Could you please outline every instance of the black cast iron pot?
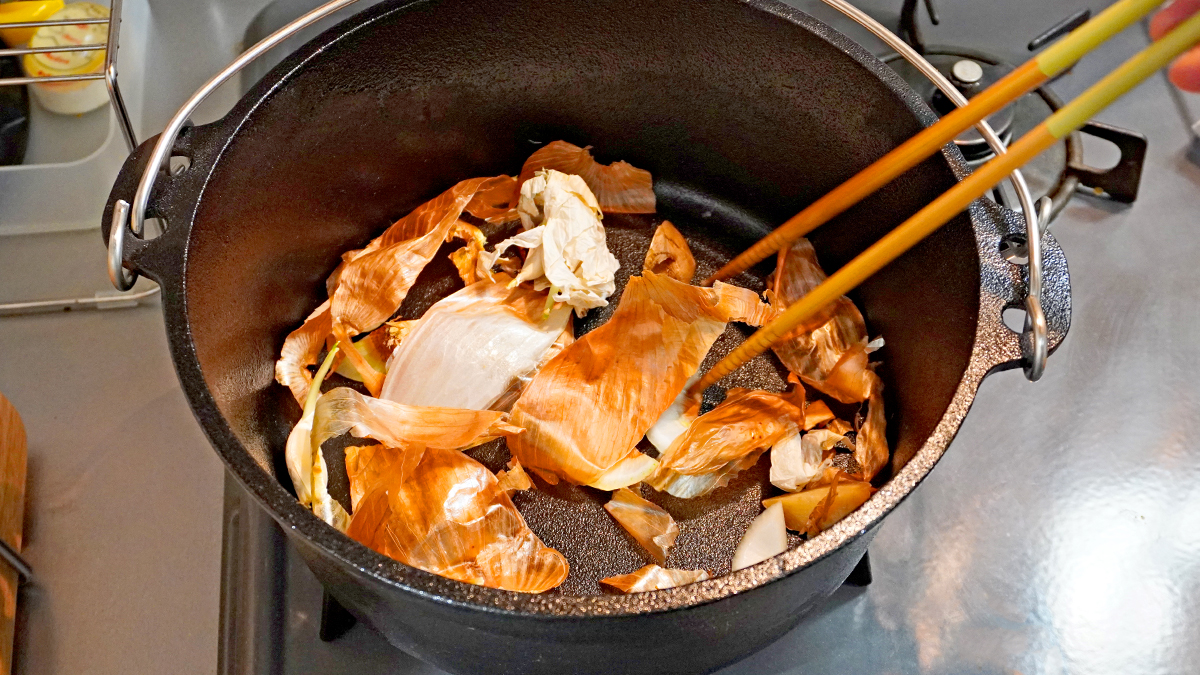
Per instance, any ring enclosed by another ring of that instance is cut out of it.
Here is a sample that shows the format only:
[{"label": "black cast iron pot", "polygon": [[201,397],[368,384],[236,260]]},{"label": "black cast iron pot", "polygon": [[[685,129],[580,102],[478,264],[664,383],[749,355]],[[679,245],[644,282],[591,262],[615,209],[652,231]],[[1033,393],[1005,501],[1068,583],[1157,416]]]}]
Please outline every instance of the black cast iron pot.
[{"label": "black cast iron pot", "polygon": [[[535,597],[449,581],[380,556],[323,524],[295,501],[282,460],[287,432],[301,411],[272,373],[282,340],[324,298],[324,281],[344,250],[360,246],[395,219],[463,178],[515,172],[537,143],[559,138],[594,147],[601,160],[623,159],[654,174],[660,217],[608,218],[609,237],[626,273],[639,265],[654,224],[668,216],[688,236],[706,272],[936,118],[885,65],[832,29],[773,0],[451,0],[384,3],[349,19],[309,43],[269,73],[222,121],[185,131],[173,152],[191,158],[190,169],[158,179],[149,210],[169,223],[163,236],[146,241],[124,231],[125,265],[162,285],[165,320],[180,380],[198,420],[231,473],[276,519],[318,578],[343,605],[398,647],[442,668],[459,673],[687,673],[708,671],[748,655],[781,635],[842,582],[864,553],[879,523],[925,476],[952,440],[985,374],[1019,364],[1020,338],[1000,321],[1003,308],[1022,303],[1024,270],[999,256],[1001,237],[1020,231],[1021,221],[992,203],[979,203],[863,285],[854,295],[873,332],[887,339],[882,355],[893,460],[867,504],[831,529],[758,566],[727,575],[730,556],[765,490],[765,463],[707,499],[685,502],[656,495],[680,520],[684,530],[668,564],[706,568],[722,576],[687,587],[628,596],[601,594],[595,580],[648,562],[600,507],[605,495],[581,489],[535,490],[518,502],[534,530],[571,560],[572,576],[561,589]],[[813,240],[826,268],[835,269],[954,183],[966,171],[959,152],[948,148],[815,233]],[[1052,348],[1061,343],[1070,322],[1068,274],[1060,248],[1047,236],[1045,295]],[[458,284],[446,262],[434,262],[422,276],[401,313],[413,317]],[[115,200],[130,200],[151,146],[146,143],[125,163],[105,215],[105,236]],[[763,359],[722,385],[781,387],[780,369]],[[770,265],[743,275],[737,282],[760,289]],[[503,447],[480,451],[484,462],[502,461]],[[738,342],[735,328],[708,362]]]}]

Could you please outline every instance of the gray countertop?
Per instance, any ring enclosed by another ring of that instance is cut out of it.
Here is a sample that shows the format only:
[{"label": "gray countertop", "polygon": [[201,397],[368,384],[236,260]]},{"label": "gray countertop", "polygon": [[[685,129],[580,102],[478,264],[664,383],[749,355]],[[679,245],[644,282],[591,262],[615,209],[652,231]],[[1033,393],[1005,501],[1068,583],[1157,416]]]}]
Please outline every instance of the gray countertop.
[{"label": "gray countertop", "polygon": [[[882,526],[870,549],[875,583],[864,589],[845,588],[782,640],[725,672],[736,673],[1158,674],[1200,672],[1200,364],[1191,356],[1200,333],[1200,168],[1189,160],[1189,124],[1200,116],[1195,97],[1182,97],[1156,76],[1099,118],[1146,134],[1150,144],[1141,197],[1128,207],[1077,197],[1052,227],[1070,262],[1074,303],[1072,331],[1037,385],[1011,371],[986,380],[955,443],[927,480]],[[157,304],[133,309],[0,319],[0,388],[26,419],[30,447],[26,550],[42,584],[21,594],[17,665],[20,673],[211,673],[217,670],[223,475],[175,383]],[[90,231],[0,238],[0,301],[90,293],[106,287],[100,237]],[[389,648],[361,626],[328,646],[315,638],[320,588],[292,556],[283,639],[290,647],[286,672],[437,672]],[[1036,29],[1090,2],[942,2],[942,27],[926,30],[929,43],[964,43],[1014,59]],[[1129,30],[1053,86],[1067,99],[1146,42],[1143,29]],[[223,32],[218,53],[195,65],[143,114],[157,124],[237,43]],[[251,14],[227,9],[209,16],[208,30],[240,33]],[[162,2],[156,21],[185,10],[180,2]],[[828,21],[830,11],[808,0],[794,3]],[[955,38],[946,27],[967,28]]]},{"label": "gray countertop", "polygon": [[[25,554],[35,570],[40,585],[23,588],[18,601],[17,673],[210,673],[216,671],[223,471],[191,414],[175,378],[157,303],[139,308],[0,318],[0,390],[12,401],[26,423],[29,445]],[[89,295],[108,284],[97,231],[0,238],[0,284],[5,300],[73,294]]]}]

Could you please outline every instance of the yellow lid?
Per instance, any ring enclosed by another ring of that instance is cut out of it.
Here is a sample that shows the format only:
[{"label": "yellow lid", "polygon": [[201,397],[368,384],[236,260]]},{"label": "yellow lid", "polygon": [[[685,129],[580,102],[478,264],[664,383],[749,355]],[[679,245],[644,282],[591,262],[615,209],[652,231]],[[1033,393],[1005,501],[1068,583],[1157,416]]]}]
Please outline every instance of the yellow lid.
[{"label": "yellow lid", "polygon": [[[89,51],[40,53],[25,55],[23,62],[26,72],[32,76],[54,76],[84,74],[95,72],[102,68],[105,57],[105,49]],[[61,26],[50,26],[38,28],[30,41],[31,48],[101,44],[107,40],[108,24],[72,24]],[[70,3],[47,20],[62,20],[108,18],[109,12],[107,7],[88,2]]]},{"label": "yellow lid", "polygon": [[[0,24],[24,22],[44,21],[64,7],[64,0],[26,0],[16,2],[0,3]],[[0,29],[0,37],[10,47],[16,47],[29,41],[37,30],[36,28],[12,28],[8,29]]]}]

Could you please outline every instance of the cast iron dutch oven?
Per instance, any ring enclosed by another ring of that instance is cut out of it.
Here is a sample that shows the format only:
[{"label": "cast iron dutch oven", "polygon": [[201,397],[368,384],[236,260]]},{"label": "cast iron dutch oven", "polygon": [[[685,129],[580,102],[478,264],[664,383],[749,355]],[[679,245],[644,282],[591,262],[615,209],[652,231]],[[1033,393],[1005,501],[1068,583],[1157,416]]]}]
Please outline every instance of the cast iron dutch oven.
[{"label": "cast iron dutch oven", "polygon": [[[765,488],[765,463],[707,499],[686,502],[659,495],[685,528],[669,565],[707,568],[721,577],[680,588],[626,596],[601,593],[596,580],[649,562],[600,508],[606,495],[574,488],[532,490],[518,502],[534,530],[571,560],[571,579],[559,590],[535,596],[477,587],[425,573],[374,553],[319,521],[296,502],[282,460],[286,436],[301,410],[272,374],[282,341],[324,297],[324,281],[344,250],[360,246],[404,213],[464,178],[515,172],[539,143],[560,138],[593,148],[601,161],[624,160],[653,172],[660,215],[605,219],[625,276],[637,269],[655,223],[669,217],[689,236],[703,274],[936,118],[899,78],[861,47],[805,14],[770,0],[446,0],[386,2],[354,16],[307,44],[274,69],[221,121],[185,131],[173,152],[191,158],[190,169],[158,178],[148,214],[166,219],[167,231],[152,241],[122,231],[125,267],[159,282],[172,355],[191,407],[229,472],[269,511],[330,594],[394,645],[430,663],[456,673],[689,673],[709,671],[748,655],[780,636],[843,581],[865,552],[878,524],[924,477],[951,442],[985,374],[1020,363],[1020,337],[1001,323],[1002,309],[1022,304],[1024,270],[999,256],[1002,237],[1022,230],[1020,220],[992,203],[979,203],[863,285],[854,295],[872,330],[887,340],[882,355],[893,463],[876,482],[881,488],[861,509],[827,531],[760,565],[727,575],[730,557]],[[815,233],[813,241],[826,269],[835,269],[954,183],[967,170],[958,151],[948,148]],[[1052,348],[1063,340],[1070,321],[1068,274],[1060,247],[1047,236],[1045,304]],[[441,254],[422,276],[401,313],[413,317],[459,283]],[[115,200],[131,200],[150,148],[148,142],[125,163],[105,215],[105,236]],[[764,359],[722,385],[782,387],[779,369]],[[761,290],[769,264],[735,280]],[[737,333],[718,342],[709,363],[736,344]],[[494,467],[505,451],[492,448],[478,454]]]}]

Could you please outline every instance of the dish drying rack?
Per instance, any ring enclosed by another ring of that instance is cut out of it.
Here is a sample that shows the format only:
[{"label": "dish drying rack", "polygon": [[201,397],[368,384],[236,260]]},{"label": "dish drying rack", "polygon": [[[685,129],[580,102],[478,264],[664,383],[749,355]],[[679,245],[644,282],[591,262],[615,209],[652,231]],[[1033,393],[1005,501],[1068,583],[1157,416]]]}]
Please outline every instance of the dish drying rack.
[{"label": "dish drying rack", "polygon": [[[117,58],[122,11],[122,0],[111,0],[110,17],[72,20],[50,20],[4,23],[3,28],[34,28],[58,26],[108,24],[106,41],[100,44],[74,45],[39,48],[25,47],[0,49],[0,57],[46,53],[106,50],[102,72],[57,76],[25,76],[0,79],[0,87],[44,83],[104,80],[120,131],[128,151],[132,152],[138,145],[136,133],[118,83]],[[130,307],[157,294],[160,290],[156,287],[132,293],[108,294],[88,297],[53,300],[13,302],[0,304],[0,316],[6,316],[67,310]],[[0,548],[0,556],[5,552]]]},{"label": "dish drying rack", "polygon": [[[1023,332],[1024,368],[1027,379],[1038,380],[1044,370],[1048,349],[1048,326],[1041,307],[1042,265],[1041,237],[1045,230],[1038,222],[1048,222],[1051,204],[1047,197],[1035,204],[1022,172],[1015,170],[1008,178],[1018,199],[1026,228],[1025,250],[1010,252],[1013,265],[1023,265],[1027,268],[1028,292],[1024,303],[1025,325]],[[0,305],[0,315],[74,309],[131,306],[158,293],[158,288],[129,294],[138,277],[121,267],[121,228],[129,228],[135,236],[141,236],[145,228],[147,203],[158,172],[148,171],[143,174],[132,204],[119,201],[114,209],[109,241],[108,270],[110,279],[121,295]],[[196,91],[173,116],[156,143],[149,164],[159,166],[161,171],[170,171],[170,151],[177,137],[199,105],[214,91],[263,54],[307,27],[352,4],[358,0],[331,0],[302,15],[247,50]],[[85,21],[35,22],[13,25],[31,27],[48,25],[82,23],[109,23],[107,44],[99,46],[0,50],[0,55],[107,48],[103,73],[47,78],[24,77],[0,80],[0,85],[35,83],[39,81],[105,80],[113,106],[130,152],[136,147],[136,137],[118,85],[116,63],[122,0],[112,0],[110,18]],[[968,102],[955,86],[922,56],[890,30],[845,0],[822,0],[828,5],[864,27],[925,75],[958,107]],[[984,120],[975,127],[996,155],[1006,152],[1006,145]]]}]

